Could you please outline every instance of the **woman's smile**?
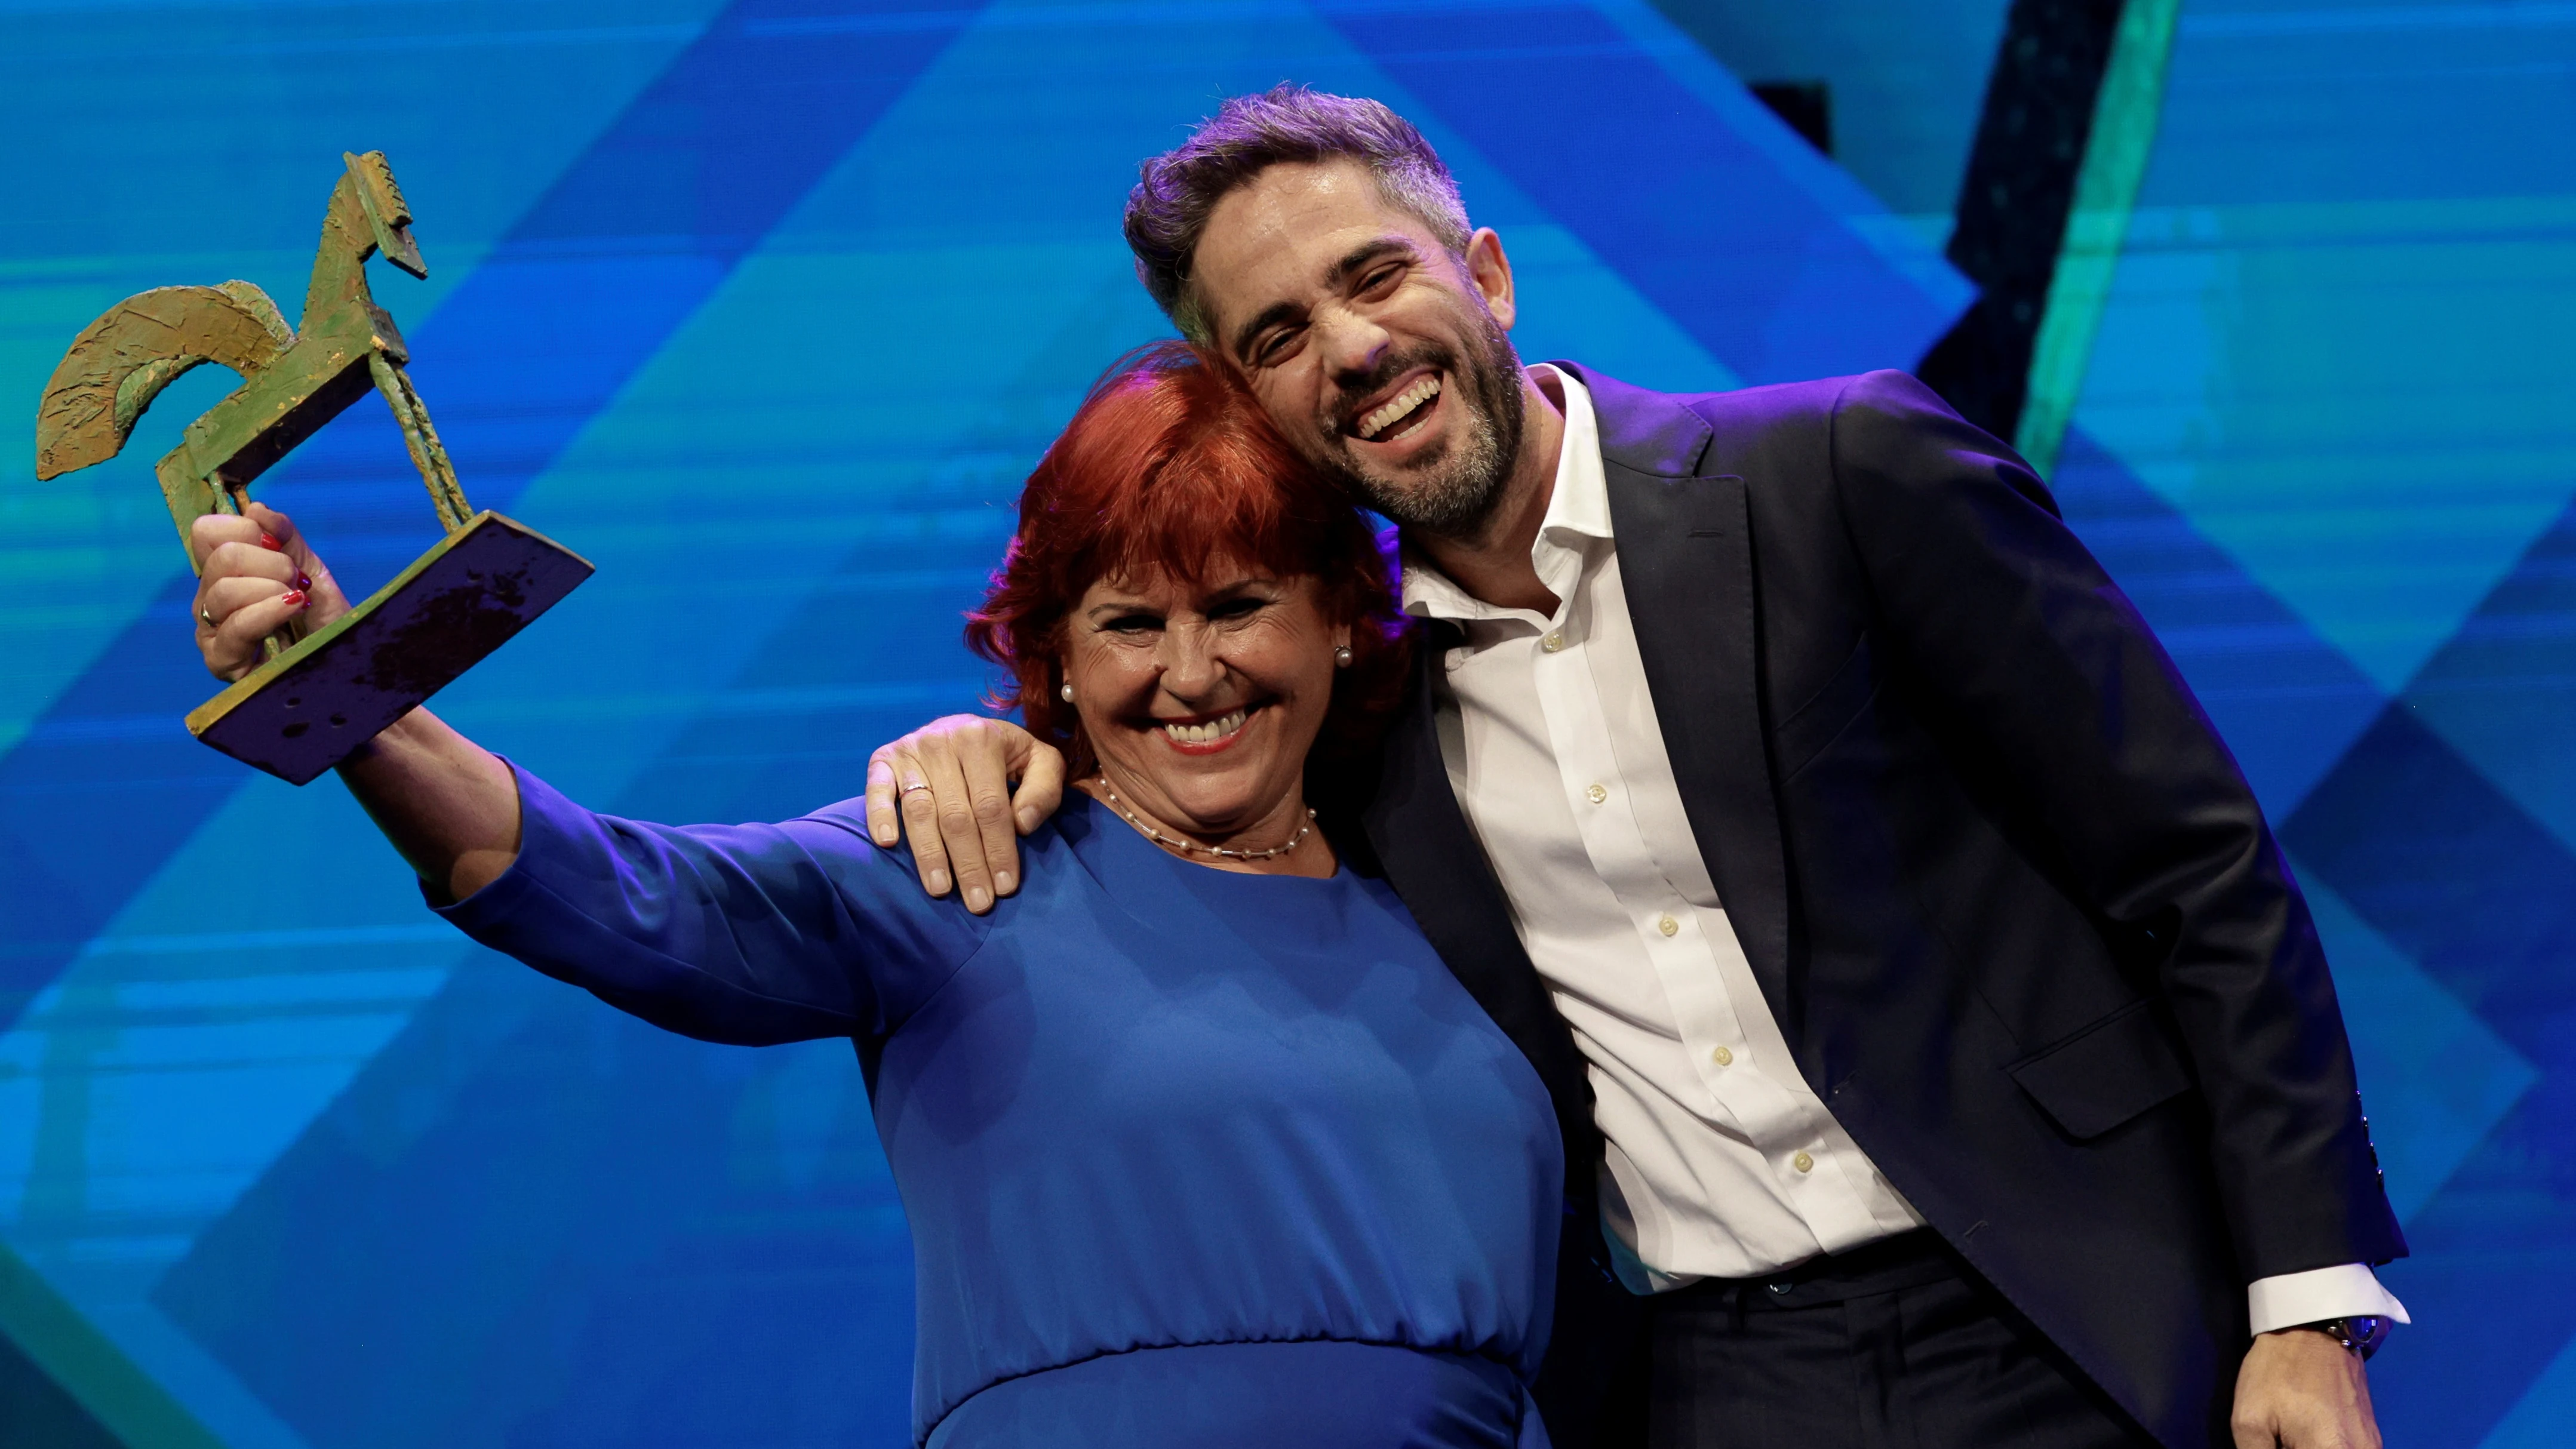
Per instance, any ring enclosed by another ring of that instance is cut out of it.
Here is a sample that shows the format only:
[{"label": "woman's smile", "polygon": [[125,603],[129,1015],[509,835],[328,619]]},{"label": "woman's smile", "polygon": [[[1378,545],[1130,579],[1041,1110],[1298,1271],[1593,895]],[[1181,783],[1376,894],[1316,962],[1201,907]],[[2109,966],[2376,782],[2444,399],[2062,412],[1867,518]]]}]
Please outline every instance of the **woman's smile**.
[{"label": "woman's smile", "polygon": [[1264,707],[1267,701],[1247,706],[1239,706],[1226,713],[1211,717],[1203,716],[1188,720],[1167,720],[1158,722],[1156,726],[1176,752],[1186,755],[1205,756],[1226,750],[1238,741],[1249,718]]}]

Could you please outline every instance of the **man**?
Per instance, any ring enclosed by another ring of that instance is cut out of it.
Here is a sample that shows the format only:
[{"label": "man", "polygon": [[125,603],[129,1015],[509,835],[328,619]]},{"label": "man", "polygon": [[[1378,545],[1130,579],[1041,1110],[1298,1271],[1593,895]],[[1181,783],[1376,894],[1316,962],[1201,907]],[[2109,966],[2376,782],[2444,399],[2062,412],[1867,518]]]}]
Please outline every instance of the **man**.
[{"label": "man", "polygon": [[[1517,304],[1501,240],[1469,226],[1447,171],[1413,128],[1378,104],[1287,88],[1230,102],[1183,146],[1146,164],[1125,222],[1142,279],[1179,327],[1236,366],[1292,443],[1400,527],[1405,605],[1423,624],[1413,699],[1388,740],[1366,840],[1433,943],[1551,1085],[1574,1170],[1554,1348],[1540,1394],[1556,1442],[1692,1445],[2377,1445],[2361,1356],[2400,1309],[2366,1266],[2404,1254],[2360,1113],[2349,1050],[2312,923],[2247,787],[2171,664],[2020,460],[1900,373],[1688,398],[1644,392],[1568,363],[1523,367],[1507,340]],[[870,773],[871,826],[891,845],[903,810],[927,885],[984,910],[1013,884],[1010,821],[1053,809],[1061,773],[1006,726],[944,722],[880,753]]]}]

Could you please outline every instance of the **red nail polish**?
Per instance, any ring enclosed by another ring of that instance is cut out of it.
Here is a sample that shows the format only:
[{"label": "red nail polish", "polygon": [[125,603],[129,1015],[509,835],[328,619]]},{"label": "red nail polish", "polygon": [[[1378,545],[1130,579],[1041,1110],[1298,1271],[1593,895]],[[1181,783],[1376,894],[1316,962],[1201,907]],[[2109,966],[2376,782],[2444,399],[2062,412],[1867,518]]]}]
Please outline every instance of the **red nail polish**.
[{"label": "red nail polish", "polygon": [[260,536],[260,543],[262,547],[271,551],[282,551],[282,545],[278,539],[264,531]]},{"label": "red nail polish", "polygon": [[299,589],[287,592],[283,597],[283,601],[291,607],[300,608],[307,602],[307,595]]},{"label": "red nail polish", "polygon": [[306,591],[310,589],[312,582],[308,575],[299,572],[294,581],[294,588],[299,591]]}]

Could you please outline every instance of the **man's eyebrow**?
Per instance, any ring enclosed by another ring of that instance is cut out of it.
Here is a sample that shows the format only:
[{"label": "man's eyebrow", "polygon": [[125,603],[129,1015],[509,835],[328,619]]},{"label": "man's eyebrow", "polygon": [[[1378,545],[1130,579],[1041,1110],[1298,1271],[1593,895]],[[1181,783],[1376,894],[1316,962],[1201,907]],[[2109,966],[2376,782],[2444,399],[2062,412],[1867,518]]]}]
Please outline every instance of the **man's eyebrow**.
[{"label": "man's eyebrow", "polygon": [[[1418,251],[1410,239],[1400,234],[1388,234],[1361,243],[1336,261],[1325,273],[1324,282],[1329,287],[1341,287],[1354,273],[1391,254],[1401,254],[1409,258],[1418,256]],[[1282,301],[1267,307],[1240,326],[1233,336],[1232,349],[1237,358],[1244,358],[1260,333],[1275,325],[1292,320],[1304,310],[1298,303]]]},{"label": "man's eyebrow", "polygon": [[1326,278],[1327,285],[1338,286],[1344,283],[1355,273],[1391,253],[1400,253],[1409,258],[1419,255],[1410,239],[1398,234],[1387,234],[1363,243],[1348,252],[1327,271]]}]

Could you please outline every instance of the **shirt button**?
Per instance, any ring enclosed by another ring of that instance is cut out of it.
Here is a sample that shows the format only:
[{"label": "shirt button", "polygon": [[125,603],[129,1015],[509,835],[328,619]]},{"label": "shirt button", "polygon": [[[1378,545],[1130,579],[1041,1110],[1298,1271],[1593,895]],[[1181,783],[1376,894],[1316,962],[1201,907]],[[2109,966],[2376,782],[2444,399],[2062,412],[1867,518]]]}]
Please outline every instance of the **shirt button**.
[{"label": "shirt button", "polygon": [[1793,1156],[1792,1164],[1797,1171],[1802,1174],[1811,1172],[1815,1164],[1813,1157],[1808,1152],[1800,1151]]},{"label": "shirt button", "polygon": [[1679,928],[1679,922],[1672,916],[1668,914],[1662,916],[1658,919],[1657,928],[1664,936],[1669,937],[1676,935]]},{"label": "shirt button", "polygon": [[1550,632],[1541,640],[1541,647],[1544,652],[1553,653],[1560,651],[1564,646],[1565,641],[1561,632]]},{"label": "shirt button", "polygon": [[1605,802],[1609,792],[1604,785],[1596,783],[1586,788],[1586,797],[1596,805]]},{"label": "shirt button", "polygon": [[1731,1065],[1734,1055],[1729,1048],[1722,1046],[1715,1047],[1711,1054],[1712,1060],[1721,1067]]}]

